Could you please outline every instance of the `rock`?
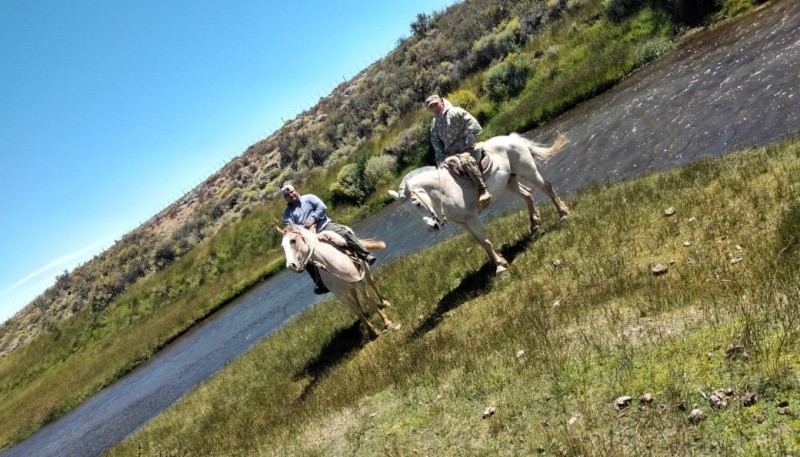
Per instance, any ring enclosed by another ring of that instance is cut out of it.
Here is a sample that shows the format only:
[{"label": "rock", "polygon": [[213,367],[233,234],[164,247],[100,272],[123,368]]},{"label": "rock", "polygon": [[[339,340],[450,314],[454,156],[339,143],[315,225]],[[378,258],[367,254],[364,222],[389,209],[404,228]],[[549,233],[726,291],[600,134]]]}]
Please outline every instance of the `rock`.
[{"label": "rock", "polygon": [[675,208],[671,206],[664,211],[664,215],[668,217],[674,215],[675,213]]},{"label": "rock", "polygon": [[621,396],[616,399],[614,403],[617,410],[620,410],[625,408],[629,406],[632,400],[632,397],[625,395],[627,396]]},{"label": "rock", "polygon": [[556,259],[551,262],[552,266],[557,267],[561,266],[563,262],[561,259]]},{"label": "rock", "polygon": [[739,263],[744,259],[740,256],[734,256],[730,261],[731,264],[735,264]]},{"label": "rock", "polygon": [[711,404],[711,406],[717,409],[725,408],[733,397],[734,396],[734,392],[732,388],[721,388],[723,389],[718,389],[712,392],[709,400]]},{"label": "rock", "polygon": [[525,351],[523,350],[518,350],[516,353],[516,357],[518,358],[522,357],[523,354],[524,356]]},{"label": "rock", "polygon": [[482,416],[483,420],[495,414],[496,410],[496,408],[491,406],[487,406],[483,411]]},{"label": "rock", "polygon": [[707,419],[707,416],[702,410],[695,408],[690,413],[688,417],[689,422],[693,424],[696,424],[703,421]]},{"label": "rock", "polygon": [[662,275],[668,272],[669,268],[666,266],[662,264],[659,263],[652,267],[651,271],[653,275],[658,276]]},{"label": "rock", "polygon": [[640,403],[645,404],[651,404],[653,401],[653,395],[650,393],[644,393],[639,399]]}]

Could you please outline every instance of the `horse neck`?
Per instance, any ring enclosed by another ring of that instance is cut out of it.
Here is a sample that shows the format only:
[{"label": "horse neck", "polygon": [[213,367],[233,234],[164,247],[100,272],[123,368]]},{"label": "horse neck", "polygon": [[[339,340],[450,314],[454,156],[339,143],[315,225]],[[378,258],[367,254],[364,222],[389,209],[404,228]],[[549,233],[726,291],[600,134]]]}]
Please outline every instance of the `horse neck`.
[{"label": "horse neck", "polygon": [[334,275],[341,276],[348,276],[359,273],[351,258],[337,248],[325,242],[317,242],[316,248],[312,251],[311,260],[321,264]]},{"label": "horse neck", "polygon": [[448,188],[457,184],[449,171],[439,168],[435,168],[421,176],[417,183],[418,186],[423,188],[433,201],[437,205],[441,203],[449,193]]}]

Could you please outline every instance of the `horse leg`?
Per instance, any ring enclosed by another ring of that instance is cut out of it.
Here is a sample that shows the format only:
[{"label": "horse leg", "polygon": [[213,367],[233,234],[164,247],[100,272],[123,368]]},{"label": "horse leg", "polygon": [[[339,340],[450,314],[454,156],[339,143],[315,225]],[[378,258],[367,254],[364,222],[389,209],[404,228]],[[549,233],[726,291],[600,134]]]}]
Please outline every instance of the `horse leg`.
[{"label": "horse leg", "polygon": [[501,273],[507,270],[508,264],[507,260],[494,250],[492,243],[488,239],[479,217],[473,216],[468,219],[464,222],[464,226],[482,246],[491,260],[496,266],[496,273]]},{"label": "horse leg", "polygon": [[509,189],[516,193],[525,202],[528,212],[530,228],[531,233],[534,234],[539,231],[539,225],[541,222],[541,217],[539,212],[535,205],[535,203],[531,192],[529,188],[521,183],[514,175],[509,182]]},{"label": "horse leg", "polygon": [[378,288],[373,276],[372,275],[368,265],[365,264],[365,276],[367,283],[372,289],[376,294],[378,298],[378,307],[383,308],[390,307],[391,303],[382,295]]},{"label": "horse leg", "polygon": [[[361,287],[366,303],[371,306],[377,313],[381,319],[384,325],[384,328],[388,330],[393,330],[399,328],[400,326],[393,323],[385,313],[381,309],[380,302],[374,301],[368,291],[367,287],[362,282]],[[365,276],[366,277],[370,276],[368,271]],[[373,288],[377,294],[377,289]],[[378,294],[379,298],[381,296]]]},{"label": "horse leg", "polygon": [[569,215],[569,209],[557,195],[551,183],[543,178],[538,169],[534,169],[533,178],[533,183],[543,191],[552,201],[557,211],[560,220],[566,219]]},{"label": "horse leg", "polygon": [[379,336],[377,331],[366,315],[359,301],[356,289],[350,289],[348,293],[348,297],[347,304],[367,329],[371,336],[375,338]]}]

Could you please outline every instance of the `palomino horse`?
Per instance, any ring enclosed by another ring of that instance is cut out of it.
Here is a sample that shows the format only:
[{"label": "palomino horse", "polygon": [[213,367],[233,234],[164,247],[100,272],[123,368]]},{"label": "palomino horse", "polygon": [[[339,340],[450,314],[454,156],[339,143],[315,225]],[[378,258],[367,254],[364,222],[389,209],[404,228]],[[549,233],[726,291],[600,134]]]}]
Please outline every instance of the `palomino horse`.
[{"label": "palomino horse", "polygon": [[[322,281],[335,296],[350,307],[373,337],[378,337],[378,332],[368,318],[359,300],[359,291],[366,302],[371,305],[383,321],[384,327],[389,331],[400,327],[393,323],[380,308],[391,306],[378,289],[367,262],[363,260],[353,258],[338,248],[346,246],[345,240],[339,235],[330,231],[324,231],[318,234],[299,226],[289,226],[285,230],[275,227],[283,236],[281,245],[285,253],[287,269],[297,272],[302,272],[310,261],[318,267]],[[385,248],[385,243],[379,241],[361,240],[363,245],[370,250]],[[376,293],[378,302],[372,301],[368,292],[367,285]]]},{"label": "palomino horse", "polygon": [[[413,209],[421,216],[431,231],[440,230],[447,219],[466,228],[482,246],[496,266],[496,272],[501,273],[507,269],[508,263],[494,248],[487,236],[479,216],[483,209],[479,204],[477,190],[470,180],[455,176],[444,166],[438,168],[430,166],[414,170],[404,177],[398,191],[388,191],[393,198],[402,202],[410,201]],[[528,209],[531,233],[537,233],[541,219],[531,194],[531,185],[535,185],[548,195],[555,206],[561,221],[568,216],[569,210],[556,194],[551,184],[542,177],[534,159],[544,161],[558,151],[566,142],[566,137],[559,133],[553,145],[546,147],[515,134],[494,137],[475,147],[482,147],[485,153],[484,162],[488,162],[488,167],[484,172],[487,188],[493,196],[492,202],[496,201],[507,189],[517,193],[525,202]],[[453,163],[446,159],[443,164]]]}]

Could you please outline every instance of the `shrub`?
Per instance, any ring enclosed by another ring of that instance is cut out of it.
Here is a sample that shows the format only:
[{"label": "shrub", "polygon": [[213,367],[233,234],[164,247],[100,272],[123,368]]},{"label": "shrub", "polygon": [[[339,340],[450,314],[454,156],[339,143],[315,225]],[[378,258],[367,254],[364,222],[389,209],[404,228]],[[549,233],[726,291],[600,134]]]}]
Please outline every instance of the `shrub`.
[{"label": "shrub", "polygon": [[635,14],[649,2],[646,0],[609,0],[606,5],[606,16],[613,22],[619,23]]},{"label": "shrub", "polygon": [[338,174],[335,182],[331,184],[329,188],[331,196],[334,201],[356,204],[362,204],[366,199],[375,189],[375,183],[365,175],[366,165],[371,155],[368,151],[362,151],[356,154],[355,161],[356,162],[344,165]]},{"label": "shrub", "polygon": [[453,104],[462,108],[468,111],[470,111],[476,107],[478,103],[478,98],[471,90],[462,89],[447,95],[447,99]]},{"label": "shrub", "polygon": [[386,154],[371,157],[366,163],[364,171],[364,178],[366,183],[370,184],[373,190],[379,186],[386,184],[393,178],[393,172],[397,159],[393,156]]},{"label": "shrub", "polygon": [[335,201],[340,201],[354,203],[359,203],[365,196],[360,186],[361,177],[357,165],[351,163],[344,166],[340,169],[335,182],[331,184],[330,189],[332,195]]},{"label": "shrub", "polygon": [[665,54],[674,48],[674,44],[671,40],[664,38],[656,37],[644,43],[634,50],[634,56],[635,66],[638,67],[652,61]]},{"label": "shrub", "polygon": [[485,90],[491,100],[497,102],[505,100],[518,94],[524,89],[530,69],[528,63],[524,57],[516,53],[512,53],[502,62],[492,67],[488,70]]},{"label": "shrub", "polygon": [[433,163],[433,152],[429,136],[429,123],[425,122],[418,122],[401,132],[394,140],[385,152],[397,158],[395,164],[398,171],[412,164],[418,164]]}]

